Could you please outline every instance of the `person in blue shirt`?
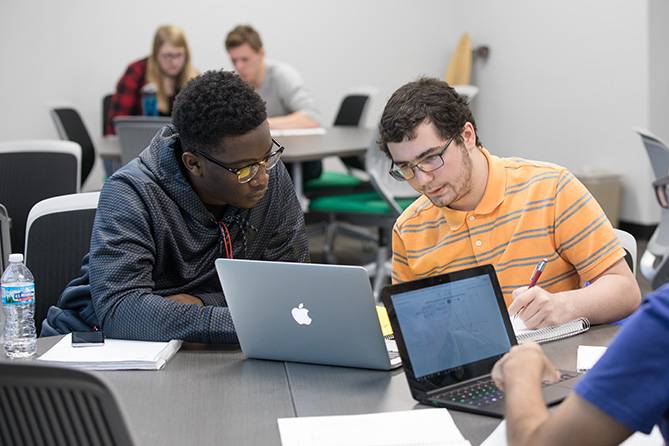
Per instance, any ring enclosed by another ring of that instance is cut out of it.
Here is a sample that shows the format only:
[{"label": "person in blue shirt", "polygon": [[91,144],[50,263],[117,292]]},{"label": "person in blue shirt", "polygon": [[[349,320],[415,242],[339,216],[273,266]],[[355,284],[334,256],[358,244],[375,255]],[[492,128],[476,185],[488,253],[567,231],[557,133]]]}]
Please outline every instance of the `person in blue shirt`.
[{"label": "person in blue shirt", "polygon": [[554,445],[571,444],[610,445],[619,444],[637,430],[648,434],[657,424],[665,440],[669,445],[669,285],[665,285],[645,299],[638,311],[630,317],[603,356],[576,386],[574,392],[555,410],[549,413],[542,398],[540,387],[543,379],[555,379],[558,373],[537,344],[526,344],[514,347],[496,363],[491,376],[506,395],[507,438],[510,445]]}]

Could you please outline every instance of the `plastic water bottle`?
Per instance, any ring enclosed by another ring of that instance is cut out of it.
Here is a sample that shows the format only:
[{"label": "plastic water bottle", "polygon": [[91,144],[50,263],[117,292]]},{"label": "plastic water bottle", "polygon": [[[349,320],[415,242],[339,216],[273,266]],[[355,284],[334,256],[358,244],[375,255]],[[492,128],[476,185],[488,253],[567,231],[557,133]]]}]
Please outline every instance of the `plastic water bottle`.
[{"label": "plastic water bottle", "polygon": [[142,96],[142,108],[144,116],[158,116],[157,90],[155,85],[153,83],[145,84],[141,90]]},{"label": "plastic water bottle", "polygon": [[2,305],[5,318],[4,340],[3,344],[7,356],[11,358],[27,358],[35,355],[36,345],[36,334],[34,320],[34,310],[35,288],[33,275],[23,263],[23,254],[10,254],[9,259],[9,264],[0,279],[2,294]]}]

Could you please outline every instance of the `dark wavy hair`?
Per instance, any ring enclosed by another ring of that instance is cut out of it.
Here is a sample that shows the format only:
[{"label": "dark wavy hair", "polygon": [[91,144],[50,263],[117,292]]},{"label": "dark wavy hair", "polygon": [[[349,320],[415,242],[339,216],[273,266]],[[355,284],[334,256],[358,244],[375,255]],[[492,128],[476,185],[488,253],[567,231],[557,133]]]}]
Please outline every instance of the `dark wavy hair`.
[{"label": "dark wavy hair", "polygon": [[[458,95],[456,91],[445,82],[434,78],[422,77],[415,81],[406,84],[394,92],[384,109],[379,126],[380,137],[379,142],[381,150],[390,156],[387,146],[388,142],[402,142],[405,138],[414,139],[416,127],[425,121],[433,123],[439,135],[445,140],[453,137],[458,145],[463,143],[460,133],[466,122],[470,122],[476,131],[476,124],[465,97]],[[482,147],[481,143],[476,132],[476,146]]]},{"label": "dark wavy hair", "polygon": [[235,73],[222,70],[212,70],[195,77],[178,94],[175,101],[172,116],[173,123],[180,135],[182,150],[206,150],[211,152],[220,146],[222,138],[245,134],[261,125],[267,118],[265,103],[255,91]]}]

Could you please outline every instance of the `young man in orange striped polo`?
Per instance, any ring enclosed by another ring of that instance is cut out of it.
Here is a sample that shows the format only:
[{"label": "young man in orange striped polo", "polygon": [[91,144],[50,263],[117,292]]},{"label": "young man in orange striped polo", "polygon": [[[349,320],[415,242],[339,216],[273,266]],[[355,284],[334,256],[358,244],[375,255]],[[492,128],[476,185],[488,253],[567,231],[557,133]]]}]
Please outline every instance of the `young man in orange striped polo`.
[{"label": "young man in orange striped polo", "polygon": [[[584,186],[568,170],[554,164],[494,156],[483,147],[477,135],[476,124],[465,100],[443,81],[423,78],[403,86],[394,93],[385,107],[380,124],[381,148],[393,161],[391,176],[408,181],[421,195],[397,220],[393,233],[393,282],[402,282],[489,263],[495,266],[510,314],[518,314],[529,328],[554,325],[585,315],[594,324],[622,319],[636,309],[640,301],[640,289],[624,259],[624,253],[603,211]],[[537,285],[528,289],[527,285],[535,267],[544,257],[548,261]]]}]

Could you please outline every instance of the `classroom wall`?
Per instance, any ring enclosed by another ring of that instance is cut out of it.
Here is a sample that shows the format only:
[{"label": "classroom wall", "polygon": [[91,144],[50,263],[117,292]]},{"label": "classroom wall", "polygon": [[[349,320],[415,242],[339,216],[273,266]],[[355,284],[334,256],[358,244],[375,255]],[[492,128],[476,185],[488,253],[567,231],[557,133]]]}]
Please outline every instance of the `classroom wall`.
[{"label": "classroom wall", "polygon": [[325,123],[332,122],[342,94],[357,86],[375,86],[379,93],[367,118],[370,125],[377,119],[387,98],[398,86],[423,74],[441,77],[460,34],[468,30],[475,44],[488,44],[492,50],[487,62],[475,61],[472,73],[481,93],[472,102],[483,142],[495,153],[554,161],[575,170],[602,168],[622,173],[624,184],[622,219],[643,224],[656,223],[660,215],[650,187],[650,169],[638,137],[630,130],[635,124],[648,127],[669,141],[669,120],[665,119],[669,102],[669,62],[666,54],[668,6],[666,0],[514,1],[471,0],[365,1],[312,2],[307,0],[259,1],[239,3],[204,0],[185,4],[172,0],[96,2],[76,0],[62,2],[13,0],[0,3],[0,52],[3,62],[0,76],[0,140],[57,137],[47,112],[50,105],[71,104],[81,111],[92,135],[100,137],[100,102],[103,95],[111,91],[128,62],[147,54],[156,25],[175,22],[187,30],[196,66],[202,70],[230,66],[222,46],[223,35],[237,23],[250,22],[261,31],[269,57],[289,62],[299,69],[320,105]]},{"label": "classroom wall", "polygon": [[[474,64],[475,83],[480,87],[480,95],[473,101],[482,141],[495,153],[547,160],[564,165],[573,170],[606,169],[623,174],[624,188],[621,219],[649,225],[658,221],[659,209],[652,195],[650,166],[638,136],[631,131],[632,126],[658,127],[659,134],[669,129],[666,119],[668,100],[655,101],[657,90],[667,92],[667,29],[658,25],[667,23],[667,3],[661,0],[651,1],[652,14],[647,1],[605,0],[551,2],[531,0],[519,0],[500,2],[472,0],[459,2],[456,21],[471,34],[475,44],[487,44],[492,49],[488,61]],[[662,71],[649,62],[649,40],[651,50],[661,59]]]},{"label": "classroom wall", "polygon": [[223,46],[224,35],[237,23],[251,23],[262,34],[268,57],[288,62],[298,68],[317,100],[325,124],[331,123],[343,94],[353,88],[372,85],[378,89],[378,97],[368,115],[370,124],[379,116],[386,99],[398,86],[420,74],[442,76],[457,35],[451,21],[449,3],[436,0],[422,0],[411,3],[395,0],[318,2],[298,0],[240,2],[198,1],[188,3],[172,0],[112,1],[68,0],[63,2],[41,1],[12,1],[0,3],[0,53],[4,62],[0,73],[0,140],[19,138],[54,138],[56,133],[48,114],[48,106],[67,103],[74,105],[83,115],[90,132],[98,137],[101,131],[101,97],[113,90],[127,63],[147,55],[155,28],[160,24],[173,23],[184,27],[190,42],[195,66],[201,70],[231,67]]}]

